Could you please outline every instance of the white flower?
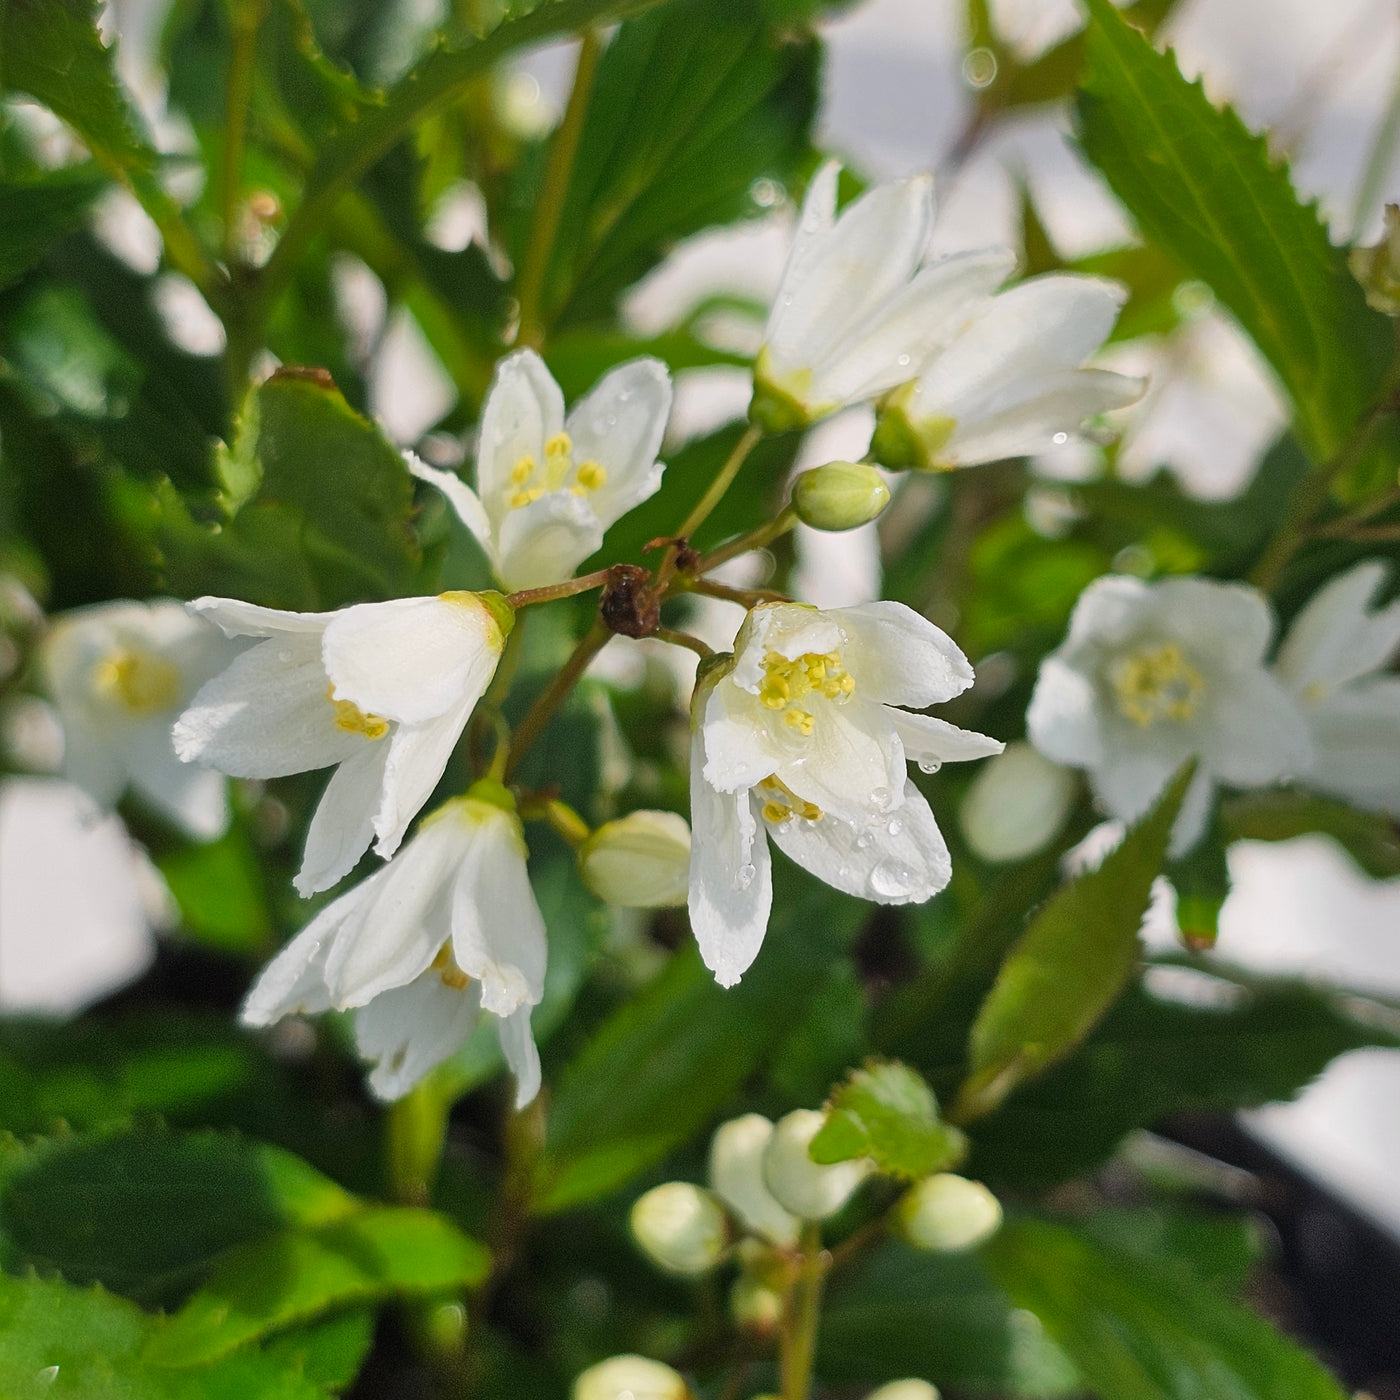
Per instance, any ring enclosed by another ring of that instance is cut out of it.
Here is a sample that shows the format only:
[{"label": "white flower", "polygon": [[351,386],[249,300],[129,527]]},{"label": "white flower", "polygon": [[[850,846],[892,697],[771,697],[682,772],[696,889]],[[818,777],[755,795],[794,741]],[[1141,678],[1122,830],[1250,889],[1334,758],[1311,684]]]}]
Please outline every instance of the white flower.
[{"label": "white flower", "polygon": [[873,1164],[867,1157],[825,1165],[814,1162],[809,1154],[810,1145],[826,1123],[826,1116],[822,1111],[799,1109],[789,1113],[777,1122],[763,1155],[763,1176],[768,1189],[784,1208],[802,1220],[820,1220],[836,1214],[873,1169]]},{"label": "white flower", "polygon": [[812,180],[755,367],[754,421],[776,430],[819,419],[845,405],[870,400],[915,377],[930,357],[950,341],[976,307],[1005,280],[1015,265],[1015,254],[1001,247],[964,252],[922,266],[933,218],[932,182],[927,176],[883,184],[868,191],[836,216],[838,165],[826,164]]},{"label": "white flower", "polygon": [[1312,747],[1300,708],[1263,664],[1274,626],[1267,600],[1253,588],[1195,578],[1171,579],[1151,584],[1125,576],[1108,576],[1091,583],[1076,604],[1065,643],[1043,661],[1027,715],[1029,737],[1040,751],[1058,763],[1085,769],[1099,802],[1111,815],[1130,822],[1145,814],[1169,779],[1189,757],[1200,761],[1172,835],[1171,854],[1178,857],[1193,847],[1204,831],[1216,782],[1242,787],[1265,786],[1308,768]]},{"label": "white flower", "polygon": [[360,1053],[375,1063],[369,1085],[382,1100],[397,1099],[462,1044],[483,1009],[496,1015],[503,1052],[517,1079],[517,1107],[532,1101],[540,1084],[539,1062],[530,1029],[530,1010],[542,997],[546,958],[545,926],[528,878],[524,835],[514,810],[470,794],[447,804],[427,819],[413,839],[385,867],[328,905],[266,968],[250,992],[241,1014],[245,1024],[264,1027],[290,1014],[356,1009],[355,1030]]},{"label": "white flower", "polygon": [[431,468],[409,455],[411,473],[441,489],[486,552],[498,580],[510,591],[545,586],[571,578],[578,564],[600,548],[605,530],[624,514],[656,492],[664,469],[656,459],[670,411],[673,390],[666,366],[653,358],[634,359],[611,370],[565,417],[563,394],[538,353],[523,349],[500,361],[485,402],[480,429],[475,493],[452,473]]},{"label": "white flower", "polygon": [[150,603],[118,602],[80,609],[57,617],[43,645],[42,664],[63,725],[65,775],[104,808],[112,807],[128,785],[160,812],[197,837],[210,840],[225,831],[229,818],[224,781],[219,775],[182,765],[171,742],[171,725],[201,685],[228,663],[237,650],[207,623],[188,614],[180,602],[161,600]]},{"label": "white flower", "polygon": [[1370,604],[1386,579],[1386,565],[1369,560],[1328,582],[1296,617],[1278,653],[1276,673],[1302,706],[1313,740],[1314,762],[1296,776],[1312,788],[1400,818],[1400,676],[1383,673],[1400,652],[1400,599],[1371,612]]},{"label": "white flower", "polygon": [[989,299],[913,382],[893,394],[883,409],[875,440],[876,451],[885,465],[950,468],[1040,453],[1065,443],[1091,417],[1133,403],[1143,392],[1145,381],[1102,370],[1081,367],[1108,337],[1126,294],[1115,284],[1084,276],[1055,274],[1035,278]]},{"label": "white flower", "polygon": [[801,604],[764,604],[750,611],[735,641],[735,654],[703,675],[692,706],[691,789],[693,839],[689,902],[691,922],[704,960],[723,986],[735,983],[758,953],[771,907],[771,868],[765,830],[790,858],[838,890],[883,903],[923,902],[945,886],[950,876],[949,853],[926,800],[905,774],[907,757],[931,773],[941,762],[978,758],[1001,752],[1000,742],[898,706],[923,707],[950,699],[973,683],[972,667],[950,638],[917,613],[900,603],[882,601],[826,612]]},{"label": "white flower", "polygon": [[239,777],[270,778],[337,765],[308,830],[303,866],[294,883],[303,896],[328,888],[350,871],[374,839],[380,856],[392,856],[412,819],[430,796],[478,699],[494,673],[512,621],[497,596],[454,592],[357,606],[323,614],[276,611],[229,599],[201,598],[189,606],[232,636],[263,638],[200,690],[175,727],[175,747],[181,759]]}]

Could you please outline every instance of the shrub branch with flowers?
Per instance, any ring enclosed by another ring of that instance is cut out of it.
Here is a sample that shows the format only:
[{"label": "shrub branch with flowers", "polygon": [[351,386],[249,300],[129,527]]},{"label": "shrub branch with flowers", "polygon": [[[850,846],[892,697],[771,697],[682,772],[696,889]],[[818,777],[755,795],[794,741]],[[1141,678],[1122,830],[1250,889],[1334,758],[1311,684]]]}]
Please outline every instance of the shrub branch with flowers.
[{"label": "shrub branch with flowers", "polygon": [[[71,1022],[0,1022],[0,1391],[18,1396],[566,1395],[582,1400],[1094,1395],[1106,1400],[1338,1400],[1345,1382],[1243,1301],[1260,1234],[1197,1156],[1156,1133],[1175,1114],[1289,1099],[1348,1048],[1400,1045],[1394,1011],[1357,992],[1243,973],[1216,944],[1233,843],[1324,833],[1376,879],[1400,874],[1400,519],[1395,232],[1347,257],[1256,139],[1151,41],[1170,4],[1088,2],[1087,29],[1029,63],[967,6],[972,113],[954,164],[1010,111],[1069,101],[1083,149],[1141,228],[1142,242],[1074,263],[1057,255],[1026,198],[1023,245],[932,254],[934,179],[870,183],[812,148],[824,19],[820,0],[496,0],[452,6],[436,29],[406,9],[324,0],[178,0],[160,39],[167,108],[149,128],[128,101],[88,0],[0,4],[0,550],[7,786],[45,764],[36,729],[62,730],[61,776],[147,848],[177,910],[152,973]],[[1212,505],[1117,469],[1148,382],[1110,369],[1115,344],[1189,330],[1195,287],[1234,316],[1276,373],[1295,415],[1241,497]],[[646,336],[623,299],[683,238],[791,204],[785,269],[769,307],[720,296]],[[369,412],[394,318],[424,340],[448,382],[447,405],[394,441]],[[799,585],[820,533],[878,535],[885,595],[816,608]],[[539,122],[517,54],[577,35],[572,88],[558,121]],[[675,404],[707,369],[747,376],[747,415],[686,437]],[[808,430],[852,407],[872,422],[862,460],[820,462]],[[1182,946],[1166,954],[1139,932],[1166,881]],[[1072,444],[1099,469],[1070,487],[1042,474]],[[190,345],[178,299],[210,321],[219,350]],[[364,331],[366,286],[388,310]]]}]

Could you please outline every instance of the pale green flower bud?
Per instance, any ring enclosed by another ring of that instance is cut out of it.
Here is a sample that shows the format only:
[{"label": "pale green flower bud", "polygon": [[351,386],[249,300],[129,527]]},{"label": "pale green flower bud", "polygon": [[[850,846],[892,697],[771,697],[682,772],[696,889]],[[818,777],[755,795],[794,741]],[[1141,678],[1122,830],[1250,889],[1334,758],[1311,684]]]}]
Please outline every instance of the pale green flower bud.
[{"label": "pale green flower bud", "polygon": [[808,1152],[809,1146],[826,1121],[823,1112],[812,1110],[796,1110],[778,1121],[763,1157],[763,1175],[768,1188],[779,1203],[801,1219],[820,1220],[832,1215],[843,1206],[871,1169],[869,1160],[859,1159],[824,1166],[812,1161]]},{"label": "pale green flower bud", "polygon": [[687,899],[691,838],[686,820],[671,812],[642,810],[602,825],[589,836],[578,851],[579,869],[586,886],[599,898],[621,907],[656,908],[683,905]]},{"label": "pale green flower bud", "polygon": [[800,520],[811,527],[825,531],[843,531],[863,525],[877,518],[889,503],[890,492],[879,472],[868,464],[836,461],[802,473],[797,479],[792,492],[792,503]]},{"label": "pale green flower bud", "polygon": [[588,1369],[576,1378],[573,1389],[573,1400],[687,1400],[691,1393],[683,1378],[669,1366],[637,1355],[626,1354],[610,1358]]},{"label": "pale green flower bud", "polygon": [[927,417],[917,413],[914,385],[907,385],[891,393],[881,403],[871,447],[875,460],[888,469],[940,470],[947,466],[941,455],[957,425],[953,419],[941,416]]},{"label": "pale green flower bud", "polygon": [[630,1213],[630,1226],[636,1243],[658,1266],[671,1273],[692,1277],[704,1274],[720,1261],[726,1246],[726,1220],[723,1210],[710,1193],[690,1183],[677,1181],[657,1186],[637,1199]]},{"label": "pale green flower bud", "polygon": [[1047,759],[1026,742],[1009,744],[1004,752],[982,763],[959,811],[960,826],[969,846],[981,858],[990,862],[1011,862],[1026,858],[1045,848],[1063,826],[1075,798],[1076,781],[1073,772]]},{"label": "pale green flower bud", "polygon": [[731,1316],[737,1325],[746,1330],[762,1335],[768,1335],[775,1331],[781,1321],[784,1303],[782,1294],[746,1273],[735,1280],[730,1292],[729,1304]]},{"label": "pale green flower bud", "polygon": [[711,1187],[737,1217],[745,1228],[778,1245],[794,1245],[799,1234],[799,1222],[775,1200],[765,1183],[763,1175],[763,1156],[774,1134],[774,1125],[761,1115],[754,1113],[741,1116],[722,1125],[712,1139],[709,1162],[709,1176]]},{"label": "pale green flower bud", "polygon": [[1373,246],[1353,248],[1349,256],[1349,266],[1353,276],[1362,284],[1368,304],[1374,309],[1391,316],[1400,314],[1400,205],[1390,204],[1385,207],[1383,235],[1379,243]]},{"label": "pale green flower bud", "polygon": [[937,1388],[928,1382],[921,1379],[910,1378],[891,1382],[870,1393],[865,1400],[940,1400],[940,1393]]},{"label": "pale green flower bud", "polygon": [[925,1178],[912,1188],[900,1201],[896,1211],[898,1228],[906,1240],[917,1248],[942,1252],[955,1252],[970,1249],[991,1237],[1001,1225],[1002,1213],[1000,1203],[990,1190],[982,1184],[950,1173],[942,1173]]}]

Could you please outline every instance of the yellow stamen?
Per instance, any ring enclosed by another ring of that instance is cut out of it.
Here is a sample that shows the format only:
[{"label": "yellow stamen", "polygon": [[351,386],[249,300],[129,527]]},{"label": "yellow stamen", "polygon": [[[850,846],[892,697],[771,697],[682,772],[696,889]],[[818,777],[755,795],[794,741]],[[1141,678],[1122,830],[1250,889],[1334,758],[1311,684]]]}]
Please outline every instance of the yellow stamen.
[{"label": "yellow stamen", "polygon": [[783,721],[788,727],[796,729],[805,736],[810,736],[814,729],[814,720],[812,715],[806,711],[790,708],[784,712]]},{"label": "yellow stamen", "polygon": [[770,775],[758,784],[759,788],[772,795],[765,802],[760,814],[769,822],[780,823],[796,815],[808,821],[818,821],[822,816],[822,810],[816,805],[798,797],[776,775]]},{"label": "yellow stamen", "polygon": [[509,504],[512,509],[523,507],[535,501],[545,494],[544,488],[538,487],[534,487],[515,492],[509,500]]},{"label": "yellow stamen", "polygon": [[1144,729],[1162,719],[1180,723],[1193,719],[1205,690],[1205,678],[1185,657],[1177,643],[1168,643],[1157,646],[1144,647],[1118,661],[1109,673],[1120,713]]},{"label": "yellow stamen", "polygon": [[769,800],[764,803],[761,813],[765,821],[778,825],[792,816],[792,809],[777,801]]},{"label": "yellow stamen", "polygon": [[572,440],[566,432],[560,432],[547,439],[544,449],[546,457],[568,457],[572,451]]},{"label": "yellow stamen", "polygon": [[450,944],[444,943],[435,957],[431,966],[438,974],[444,985],[451,989],[461,991],[470,984],[471,978],[457,966],[452,956]]},{"label": "yellow stamen", "polygon": [[600,488],[606,483],[607,473],[604,467],[596,461],[591,459],[584,462],[577,467],[576,475],[579,486],[586,492],[591,492]]},{"label": "yellow stamen", "polygon": [[351,701],[335,698],[329,688],[327,694],[334,709],[334,724],[337,729],[349,733],[359,733],[371,741],[383,738],[388,732],[390,726],[389,721],[377,715],[367,714]]},{"label": "yellow stamen", "polygon": [[793,660],[771,650],[765,659],[764,674],[759,686],[758,697],[761,703],[772,710],[784,712],[784,724],[807,737],[814,732],[815,718],[812,712],[798,704],[808,696],[818,695],[836,703],[843,703],[855,692],[855,679],[845,670],[839,651],[822,654],[806,653]]},{"label": "yellow stamen", "polygon": [[137,715],[149,715],[171,707],[180,696],[180,678],[178,668],[169,660],[153,652],[140,649],[122,648],[113,652],[96,668],[94,683],[97,694]]},{"label": "yellow stamen", "polygon": [[517,485],[522,485],[529,480],[536,470],[537,464],[533,456],[526,454],[520,458],[512,469],[510,475],[511,482]]}]

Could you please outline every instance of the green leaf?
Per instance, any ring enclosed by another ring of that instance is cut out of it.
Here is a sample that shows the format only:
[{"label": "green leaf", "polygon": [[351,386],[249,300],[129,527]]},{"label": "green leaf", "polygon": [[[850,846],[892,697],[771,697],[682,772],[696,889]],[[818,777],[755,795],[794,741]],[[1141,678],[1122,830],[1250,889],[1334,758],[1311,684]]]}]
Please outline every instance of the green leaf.
[{"label": "green leaf", "polygon": [[40,260],[49,245],[78,226],[91,203],[106,182],[95,172],[85,166],[23,181],[0,181],[0,288],[8,285]]},{"label": "green leaf", "polygon": [[994,1394],[1020,1400],[1050,1400],[1082,1391],[1073,1366],[1030,1314],[1016,1312],[975,1254],[935,1254],[892,1243],[876,1252],[851,1275],[838,1275],[824,1304],[819,1337],[818,1373],[825,1382],[868,1386],[914,1375],[959,1394]]},{"label": "green leaf", "polygon": [[827,1120],[808,1148],[813,1161],[826,1164],[869,1156],[883,1173],[913,1181],[955,1165],[966,1152],[965,1135],[940,1120],[935,1096],[918,1073],[898,1061],[872,1061],[850,1073],[846,1081],[835,1089],[826,1103]]},{"label": "green leaf", "polygon": [[1171,830],[1192,773],[1189,765],[1172,781],[1155,806],[1099,866],[1064,885],[1033,918],[1026,932],[1010,951],[974,1023],[969,1042],[969,1076],[960,1092],[956,1117],[976,1116],[994,1107],[1015,1086],[1067,1055],[1107,1010],[1127,980],[1140,955],[1139,928],[1149,905],[1152,884],[1161,870]]},{"label": "green leaf", "polygon": [[313,1384],[337,1392],[347,1389],[353,1382],[373,1342],[375,1317],[373,1310],[364,1308],[351,1310],[323,1321],[286,1330],[268,1341],[262,1352],[270,1361],[287,1370],[303,1376]]},{"label": "green leaf", "polygon": [[702,1129],[797,1019],[833,957],[853,936],[865,913],[864,907],[783,866],[775,870],[774,912],[762,952],[737,987],[720,989],[692,947],[676,955],[658,978],[611,1017],[556,1079],[544,1156],[535,1183],[535,1209],[552,1212],[612,1191]]},{"label": "green leaf", "polygon": [[288,1226],[309,1228],[342,1219],[358,1208],[357,1199],[288,1151],[228,1135],[132,1130],[88,1136],[56,1137],[25,1147],[11,1143],[0,1161],[0,1250],[6,1267],[38,1266],[56,1269],[75,1282],[96,1282],[147,1302],[179,1296],[222,1251]]},{"label": "green leaf", "polygon": [[[1129,1131],[1178,1112],[1233,1110],[1293,1098],[1337,1056],[1358,1047],[1397,1045],[1396,1029],[1378,1009],[1356,999],[1297,982],[1212,974],[1209,962],[1201,970],[1171,968],[1149,974],[1148,985],[1132,984],[1073,1056],[1010,1096],[995,1113],[977,1123],[968,1172],[1014,1188],[1040,1188],[1087,1173],[1109,1158]],[[1194,1004],[1150,993],[1147,985],[1169,990],[1163,974],[1197,996]]]},{"label": "green leaf", "polygon": [[1284,167],[1271,161],[1264,140],[1249,133],[1231,109],[1214,109],[1199,84],[1186,81],[1170,55],[1161,54],[1105,0],[1090,0],[1086,72],[1078,103],[1081,143],[1148,238],[1208,285],[1237,318],[1276,371],[1296,406],[1298,434],[1316,462],[1332,458],[1360,418],[1389,358],[1390,332],[1385,318],[1370,310],[1314,207],[1300,203]]},{"label": "green leaf", "polygon": [[97,1289],[83,1290],[60,1281],[0,1276],[0,1392],[9,1400],[317,1400],[325,1394],[311,1380],[273,1359],[250,1351],[233,1357],[217,1367],[178,1372],[151,1371],[140,1356],[156,1320],[131,1303]]},{"label": "green leaf", "polygon": [[993,1274],[1018,1305],[1034,1313],[1083,1374],[1088,1389],[1105,1400],[1342,1400],[1345,1393],[1317,1362],[1265,1322],[1199,1280],[1182,1264],[1098,1246],[1061,1225],[1013,1218],[982,1251]]},{"label": "green leaf", "polygon": [[816,101],[818,48],[813,40],[781,41],[754,6],[727,0],[681,0],[665,9],[624,22],[601,58],[572,171],[544,291],[545,323],[566,325],[609,316],[619,293],[656,264],[679,239],[707,227],[762,213],[750,190],[757,179],[786,183],[805,154]]},{"label": "green leaf", "polygon": [[375,1302],[394,1296],[423,1296],[476,1286],[485,1278],[491,1258],[485,1248],[460,1233],[446,1218],[425,1210],[384,1207],[367,1209],[314,1230],[289,1231],[231,1250],[217,1265],[211,1277],[151,1339],[144,1356],[151,1365],[184,1367],[219,1359],[249,1341],[340,1307]]},{"label": "green leaf", "polygon": [[1230,796],[1221,803],[1221,824],[1229,840],[1285,841],[1314,832],[1331,837],[1365,873],[1380,881],[1400,875],[1400,831],[1393,820],[1384,814],[1362,812],[1332,799],[1295,789],[1275,789]]},{"label": "green leaf", "polygon": [[158,859],[157,864],[180,910],[182,929],[209,946],[245,953],[269,953],[273,931],[258,861],[243,828],[235,826],[216,842],[180,848]]}]

